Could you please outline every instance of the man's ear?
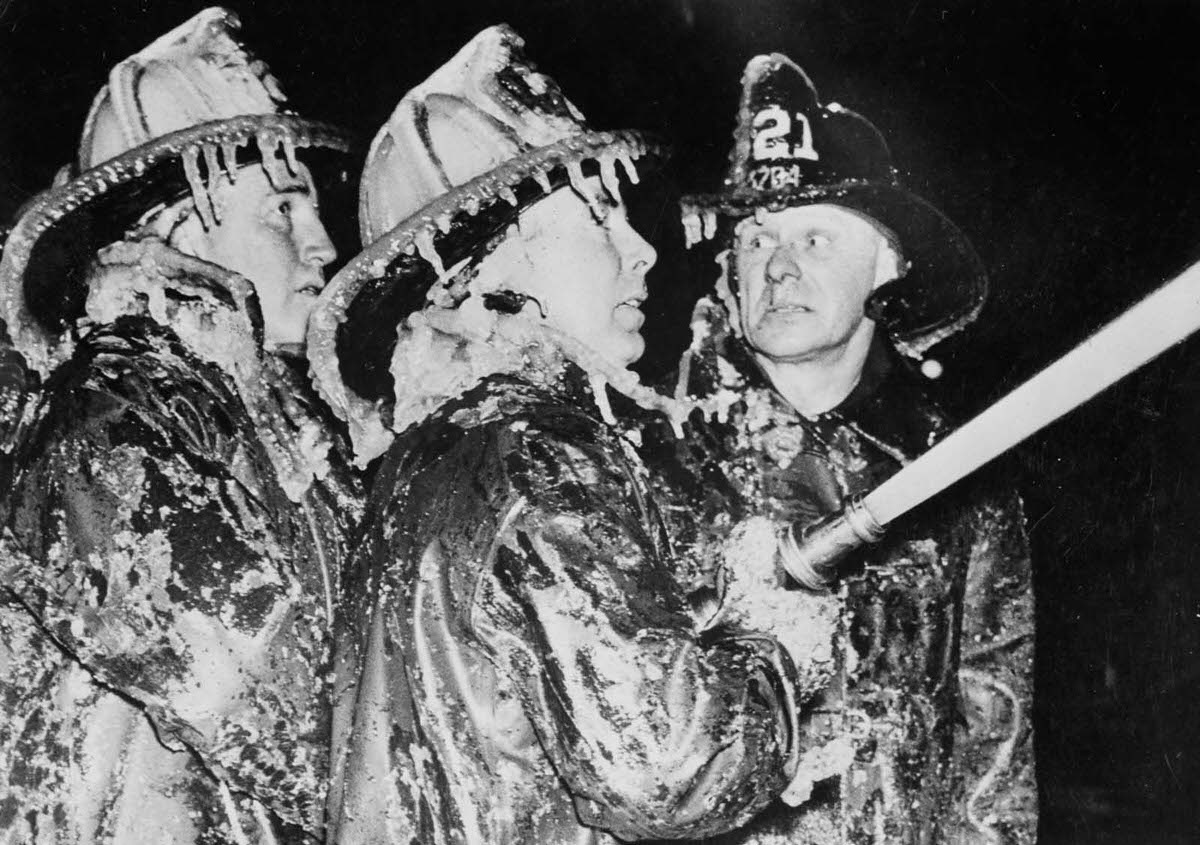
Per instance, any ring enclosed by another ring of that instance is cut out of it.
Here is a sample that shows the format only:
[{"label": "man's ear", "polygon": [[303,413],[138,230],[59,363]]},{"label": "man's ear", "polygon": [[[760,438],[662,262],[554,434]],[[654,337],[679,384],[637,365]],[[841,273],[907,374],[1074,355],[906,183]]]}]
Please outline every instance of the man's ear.
[{"label": "man's ear", "polygon": [[887,239],[880,236],[879,246],[876,257],[875,275],[873,290],[892,280],[899,278],[901,274],[901,258],[899,254]]}]

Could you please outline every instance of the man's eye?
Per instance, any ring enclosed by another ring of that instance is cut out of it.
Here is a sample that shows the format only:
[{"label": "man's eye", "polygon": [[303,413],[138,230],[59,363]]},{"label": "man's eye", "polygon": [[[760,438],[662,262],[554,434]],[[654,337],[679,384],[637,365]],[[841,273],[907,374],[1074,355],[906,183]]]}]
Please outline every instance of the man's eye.
[{"label": "man's eye", "polygon": [[774,248],[777,244],[776,240],[770,236],[762,233],[758,233],[751,236],[749,240],[749,246],[754,249],[769,249]]},{"label": "man's eye", "polygon": [[822,249],[828,247],[832,242],[832,238],[824,233],[810,233],[807,237],[806,241],[807,245],[810,249]]},{"label": "man's eye", "polygon": [[280,197],[275,199],[266,205],[265,210],[264,219],[269,223],[275,226],[283,226],[290,225],[294,205],[291,199],[286,197]]}]

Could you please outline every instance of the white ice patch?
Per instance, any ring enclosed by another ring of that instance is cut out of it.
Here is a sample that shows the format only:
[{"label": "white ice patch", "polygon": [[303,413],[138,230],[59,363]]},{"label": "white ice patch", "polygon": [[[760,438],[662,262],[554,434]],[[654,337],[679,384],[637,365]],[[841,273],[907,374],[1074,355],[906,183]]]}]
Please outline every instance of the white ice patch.
[{"label": "white ice patch", "polygon": [[784,589],[777,554],[779,537],[776,524],[764,517],[753,517],[735,526],[725,544],[722,565],[721,603],[709,625],[724,623],[745,631],[765,634],[774,638],[789,652],[799,676],[798,697],[802,700],[823,688],[831,676],[834,666],[834,642],[838,632],[843,605],[842,596]]},{"label": "white ice patch", "polygon": [[793,779],[780,797],[788,806],[796,807],[809,800],[814,786],[822,781],[849,771],[856,751],[850,737],[842,735],[823,745],[807,750],[802,756]]},{"label": "white ice patch", "polygon": [[421,258],[431,265],[439,278],[444,277],[446,272],[444,264],[434,245],[433,234],[429,229],[423,228],[414,234],[414,243]]},{"label": "white ice patch", "polygon": [[630,154],[625,152],[619,152],[615,154],[615,158],[620,162],[626,173],[627,177],[632,184],[636,185],[640,183],[640,177]]},{"label": "white ice patch", "polygon": [[685,238],[685,248],[689,249],[701,242],[703,238],[703,228],[701,219],[699,214],[693,211],[689,211],[682,216],[682,223],[684,228]]}]

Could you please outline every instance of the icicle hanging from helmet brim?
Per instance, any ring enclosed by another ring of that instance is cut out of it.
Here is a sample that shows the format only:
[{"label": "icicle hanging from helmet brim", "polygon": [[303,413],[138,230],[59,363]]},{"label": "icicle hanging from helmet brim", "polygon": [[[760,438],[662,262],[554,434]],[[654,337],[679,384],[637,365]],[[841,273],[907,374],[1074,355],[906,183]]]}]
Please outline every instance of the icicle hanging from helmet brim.
[{"label": "icicle hanging from helmet brim", "polygon": [[684,228],[685,240],[685,247],[689,249],[703,241],[712,239],[716,236],[718,220],[716,210],[709,208],[702,208],[691,205],[681,205],[681,220]]},{"label": "icicle hanging from helmet brim", "polygon": [[622,202],[618,177],[616,171],[616,158],[611,156],[601,156],[599,159],[600,179],[605,191],[618,203]]},{"label": "icicle hanging from helmet brim", "polygon": [[185,176],[192,195],[193,202],[203,224],[206,229],[212,229],[216,226],[214,203],[213,198],[200,174],[199,161],[201,151],[199,147],[189,147],[183,151],[182,158]]},{"label": "icicle hanging from helmet brim", "polygon": [[220,170],[218,162],[218,146],[206,144],[201,147],[207,172],[206,192],[208,196],[213,217],[216,222],[220,224],[221,212],[221,204],[214,200],[220,177]]},{"label": "icicle hanging from helmet brim", "polygon": [[[306,145],[306,139],[298,136],[287,127],[278,126],[261,129],[253,133],[236,134],[225,139],[188,146],[181,151],[181,158],[185,176],[195,208],[205,228],[211,228],[221,223],[221,208],[215,197],[223,175],[232,184],[237,183],[238,161],[238,149],[252,142],[256,145],[259,155],[258,159],[272,186],[277,189],[287,185],[302,172],[297,153],[298,147]],[[201,174],[200,165],[203,159],[205,173]]]},{"label": "icicle hanging from helmet brim", "polygon": [[423,228],[414,234],[413,242],[420,257],[433,268],[439,279],[445,275],[445,267],[442,259],[435,247],[433,232],[427,228]]},{"label": "icicle hanging from helmet brim", "polygon": [[[564,162],[549,161],[544,166],[522,174],[509,183],[499,182],[480,195],[469,195],[464,198],[460,207],[452,211],[444,211],[428,217],[442,234],[450,234],[454,217],[464,211],[471,216],[476,216],[487,206],[500,200],[517,209],[521,204],[515,189],[524,179],[532,179],[548,197],[554,190],[550,174],[557,168],[565,169],[570,188],[586,202],[592,214],[599,219],[605,215],[599,205],[599,198],[589,184],[582,167],[589,161],[594,161],[598,167],[600,181],[604,191],[616,202],[622,202],[618,162],[632,184],[638,184],[640,179],[635,162],[646,150],[636,149],[602,150],[595,155]],[[411,233],[411,239],[400,249],[407,255],[417,254],[432,268],[439,283],[444,283],[465,264],[460,261],[449,271],[445,267],[446,258],[439,253],[435,245],[433,229],[427,225]],[[375,269],[374,276],[382,275],[387,263],[394,258],[394,254]]]}]

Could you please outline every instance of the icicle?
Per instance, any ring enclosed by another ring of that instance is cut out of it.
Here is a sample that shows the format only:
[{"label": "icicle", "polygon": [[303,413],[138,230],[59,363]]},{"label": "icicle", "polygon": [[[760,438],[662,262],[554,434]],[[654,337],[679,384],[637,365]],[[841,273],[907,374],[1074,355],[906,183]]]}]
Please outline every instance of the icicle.
[{"label": "icicle", "polygon": [[196,208],[206,229],[210,229],[215,226],[214,211],[212,205],[211,198],[202,182],[199,170],[199,149],[193,146],[185,148],[183,152],[183,162],[185,174],[193,199]]},{"label": "icicle", "polygon": [[274,159],[277,142],[276,136],[268,130],[259,130],[255,135],[254,140],[264,167],[269,159]]},{"label": "icicle", "polygon": [[231,183],[236,183],[237,175],[237,151],[239,144],[235,141],[228,141],[221,144],[225,168]]},{"label": "icicle", "polygon": [[[272,825],[261,803],[255,800],[253,804],[253,808],[256,820],[265,838],[265,845],[278,845],[278,840],[274,835]],[[328,619],[333,617],[332,610],[328,610]],[[328,578],[326,586],[328,592]],[[315,532],[315,526],[313,528]]]},{"label": "icicle", "polygon": [[282,89],[279,80],[266,68],[264,63],[263,72],[259,76],[268,93],[275,102],[282,103],[287,101],[286,95]]},{"label": "icicle", "polygon": [[580,162],[568,162],[566,167],[570,184],[572,188],[587,204],[595,219],[600,220],[604,219],[604,212],[599,206],[597,198],[585,179]]},{"label": "icicle", "polygon": [[281,185],[286,184],[287,180],[282,163],[276,156],[282,138],[268,131],[264,130],[257,133],[255,137],[260,153],[263,167],[273,187],[277,188]]},{"label": "icicle", "polygon": [[251,845],[239,821],[237,808],[228,786],[224,780],[218,780],[218,790],[235,842],[239,845]]},{"label": "icicle", "polygon": [[580,110],[575,105],[572,101],[564,97],[563,100],[569,112],[575,120],[581,123],[585,123],[586,119]]},{"label": "icicle", "polygon": [[618,161],[620,161],[625,171],[630,182],[635,185],[640,184],[640,179],[632,158],[627,152],[619,152],[615,154]]},{"label": "icicle", "polygon": [[501,186],[497,191],[500,197],[514,207],[518,206],[518,200],[512,188],[508,186]]},{"label": "icicle", "polygon": [[440,273],[435,283],[431,288],[430,293],[442,288],[454,277],[470,264],[471,260],[470,255]]},{"label": "icicle", "polygon": [[278,140],[269,130],[262,129],[258,131],[255,136],[255,141],[261,157],[264,162],[274,158]]},{"label": "icicle", "polygon": [[580,162],[575,161],[566,163],[566,168],[570,185],[575,192],[584,195],[588,193],[587,187]]},{"label": "icicle", "polygon": [[668,421],[674,435],[677,440],[683,440],[685,436],[685,432],[683,426],[688,416],[687,412],[691,410],[690,406],[684,406],[677,410],[673,409],[668,415]]},{"label": "icicle", "polygon": [[207,192],[211,202],[214,219],[220,223],[220,205],[215,199],[220,172],[217,147],[210,144],[203,144],[202,149],[207,171]]},{"label": "icicle", "polygon": [[595,403],[605,423],[615,426],[617,422],[607,394],[607,380],[604,376],[597,373],[589,373],[588,377]]},{"label": "icicle", "polygon": [[300,174],[300,167],[296,157],[296,149],[294,140],[290,135],[285,133],[281,139],[286,163],[289,170],[294,176]]},{"label": "icicle", "polygon": [[711,209],[707,209],[702,212],[702,230],[704,238],[710,240],[715,236],[717,227],[717,216],[715,211]]},{"label": "icicle", "polygon": [[532,175],[535,180],[542,189],[544,193],[548,195],[552,192],[552,188],[549,176],[546,172],[539,170],[535,170]]},{"label": "icicle", "polygon": [[703,237],[701,220],[698,213],[689,210],[682,217],[682,221],[685,233],[685,247],[689,249],[699,243]]},{"label": "icicle", "polygon": [[445,267],[434,246],[433,239],[433,234],[428,228],[423,228],[415,234],[414,241],[417,251],[423,259],[433,267],[439,278],[445,275]]},{"label": "icicle", "polygon": [[615,202],[619,203],[622,201],[620,193],[619,180],[616,173],[615,160],[611,155],[602,155],[599,159],[600,175],[601,181],[605,189]]}]

